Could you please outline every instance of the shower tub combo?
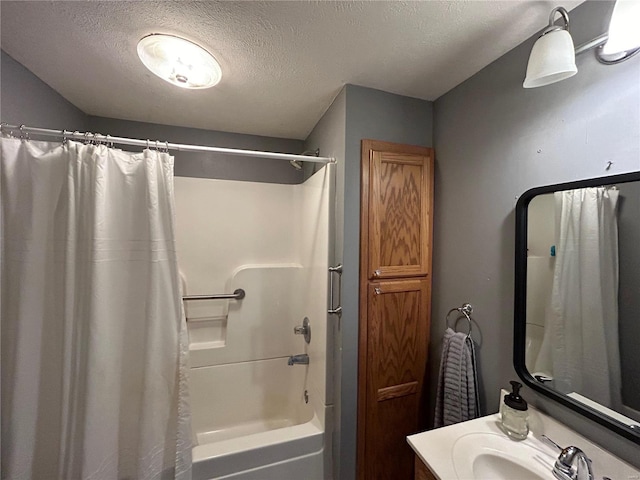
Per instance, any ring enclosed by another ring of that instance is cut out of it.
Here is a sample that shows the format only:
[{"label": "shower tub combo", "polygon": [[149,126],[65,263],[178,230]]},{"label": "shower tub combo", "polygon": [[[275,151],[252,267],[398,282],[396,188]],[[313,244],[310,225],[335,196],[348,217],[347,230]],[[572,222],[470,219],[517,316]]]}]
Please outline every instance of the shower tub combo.
[{"label": "shower tub combo", "polygon": [[[321,480],[331,478],[331,437],[332,399],[327,384],[327,359],[333,358],[327,340],[333,336],[327,312],[327,284],[329,249],[329,217],[332,165],[326,165],[301,185],[288,185],[175,177],[177,240],[184,295],[203,295],[244,290],[245,295],[242,299],[184,300],[190,339],[190,397],[192,412],[194,479],[266,479],[300,478]],[[310,325],[310,343],[305,340],[301,327],[306,317]]]}]

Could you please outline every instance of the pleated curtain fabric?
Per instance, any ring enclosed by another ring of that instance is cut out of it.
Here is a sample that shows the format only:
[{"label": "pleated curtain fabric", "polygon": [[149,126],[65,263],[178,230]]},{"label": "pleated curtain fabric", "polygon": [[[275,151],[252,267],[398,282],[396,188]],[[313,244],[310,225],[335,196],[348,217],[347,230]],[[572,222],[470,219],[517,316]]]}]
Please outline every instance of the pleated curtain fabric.
[{"label": "pleated curtain fabric", "polygon": [[602,187],[596,187],[555,192],[556,224],[556,252],[551,302],[546,321],[545,333],[537,363],[551,364],[555,388],[564,393],[576,392],[608,407],[615,408],[620,406],[620,358],[618,332],[618,274],[619,270],[617,208],[619,191]]},{"label": "pleated curtain fabric", "polygon": [[1,138],[2,253],[1,354],[2,391],[1,479],[191,479],[191,449],[190,416],[187,394],[187,353],[186,328],[181,302],[174,233],[173,156],[149,150],[137,154],[101,146],[69,142],[64,144]]}]

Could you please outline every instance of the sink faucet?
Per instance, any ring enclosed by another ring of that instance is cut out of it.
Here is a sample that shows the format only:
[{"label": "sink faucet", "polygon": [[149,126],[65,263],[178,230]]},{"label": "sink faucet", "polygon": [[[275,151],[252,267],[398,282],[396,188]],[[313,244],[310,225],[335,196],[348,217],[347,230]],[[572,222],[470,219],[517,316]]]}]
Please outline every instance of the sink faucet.
[{"label": "sink faucet", "polygon": [[553,467],[553,473],[556,478],[560,480],[594,480],[591,461],[581,449],[575,446],[569,446],[565,448],[561,447],[556,443],[544,435],[542,437],[561,451]]},{"label": "sink faucet", "polygon": [[289,357],[288,361],[288,365],[290,366],[295,364],[299,364],[308,365],[309,363],[309,358],[308,354],[297,354],[299,355],[294,355]]},{"label": "sink faucet", "polygon": [[[553,471],[554,475],[560,480],[593,480],[593,473],[591,465],[591,461],[582,450],[574,446],[570,446],[563,449],[555,463]],[[574,461],[576,466],[573,469]]]}]

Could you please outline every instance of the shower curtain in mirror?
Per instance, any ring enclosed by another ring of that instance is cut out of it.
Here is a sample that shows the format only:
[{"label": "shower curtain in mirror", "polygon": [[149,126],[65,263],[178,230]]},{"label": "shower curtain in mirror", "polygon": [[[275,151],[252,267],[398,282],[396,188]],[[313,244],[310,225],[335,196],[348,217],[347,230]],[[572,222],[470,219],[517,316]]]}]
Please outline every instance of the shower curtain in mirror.
[{"label": "shower curtain in mirror", "polygon": [[555,387],[564,393],[576,392],[605,406],[615,407],[620,400],[620,365],[618,331],[618,232],[616,210],[619,191],[610,188],[598,187],[555,192],[556,218],[556,255],[550,312],[547,318],[543,347],[551,356]]},{"label": "shower curtain in mirror", "polygon": [[1,138],[2,235],[2,298],[1,309],[2,479],[122,479],[191,478],[191,445],[186,370],[186,332],[180,297],[174,235],[173,158],[166,154],[148,150],[135,154],[101,146],[69,142],[65,145],[8,138]]}]

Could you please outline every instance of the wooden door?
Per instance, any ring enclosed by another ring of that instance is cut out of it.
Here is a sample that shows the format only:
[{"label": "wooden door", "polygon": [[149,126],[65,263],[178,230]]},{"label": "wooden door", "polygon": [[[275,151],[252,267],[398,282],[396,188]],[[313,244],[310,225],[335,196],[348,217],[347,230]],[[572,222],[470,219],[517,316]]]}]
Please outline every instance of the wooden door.
[{"label": "wooden door", "polygon": [[432,150],[420,147],[400,148],[395,144],[371,141],[363,141],[363,151],[368,151],[368,176],[366,185],[369,202],[368,227],[368,279],[377,279],[427,275],[430,269],[431,229],[431,216],[433,165]]},{"label": "wooden door", "polygon": [[430,322],[430,280],[433,183],[433,149],[366,140],[362,141],[362,157],[360,289],[358,403],[358,480],[412,479],[414,474],[414,455],[406,440],[406,436],[417,432],[424,424],[424,385]]},{"label": "wooden door", "polygon": [[423,463],[421,459],[416,455],[415,460],[415,480],[438,480],[428,467]]},{"label": "wooden door", "polygon": [[412,279],[380,282],[373,282],[369,285],[368,306],[366,421],[367,430],[365,451],[367,479],[409,479],[413,477],[414,454],[405,437],[418,432],[421,395],[423,384],[429,326],[426,321],[429,298],[428,282],[424,279]]}]

